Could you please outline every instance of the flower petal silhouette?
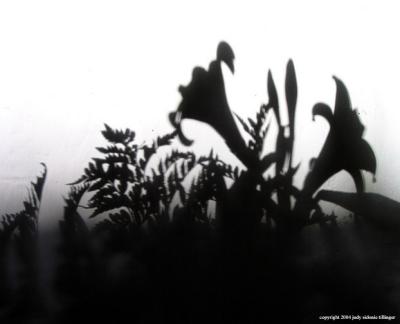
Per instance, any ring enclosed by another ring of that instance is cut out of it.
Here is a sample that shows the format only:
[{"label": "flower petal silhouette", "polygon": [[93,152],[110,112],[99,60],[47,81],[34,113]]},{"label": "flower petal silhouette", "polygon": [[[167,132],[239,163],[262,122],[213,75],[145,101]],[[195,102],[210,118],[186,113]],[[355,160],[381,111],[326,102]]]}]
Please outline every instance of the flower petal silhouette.
[{"label": "flower petal silhouette", "polygon": [[351,108],[351,101],[347,90],[344,84],[340,79],[333,77],[337,87],[334,114],[331,110],[328,105],[321,103],[316,104],[313,109],[313,120],[316,115],[324,117],[328,122],[331,127],[323,147],[318,157],[313,164],[313,168],[307,176],[305,180],[303,191],[305,195],[311,195],[329,178],[340,171],[345,170],[350,173],[356,185],[357,191],[363,191],[364,184],[360,170],[365,170],[375,174],[376,170],[376,159],[371,147],[362,137],[364,131],[364,127],[360,121],[356,111]]},{"label": "flower petal silhouette", "polygon": [[206,123],[216,130],[221,135],[232,152],[248,167],[254,167],[258,161],[247,147],[234,120],[234,118],[227,101],[223,76],[222,74],[221,63],[224,62],[230,69],[233,73],[234,69],[233,61],[234,57],[232,49],[226,42],[221,42],[218,47],[216,60],[211,62],[208,70],[198,67],[195,68],[192,73],[192,79],[189,85],[185,87],[181,86],[179,90],[182,96],[182,100],[175,112],[170,113],[169,118],[172,124],[178,131],[178,135],[182,143],[189,146],[193,142],[185,137],[181,129],[181,121],[186,118],[195,120]]}]

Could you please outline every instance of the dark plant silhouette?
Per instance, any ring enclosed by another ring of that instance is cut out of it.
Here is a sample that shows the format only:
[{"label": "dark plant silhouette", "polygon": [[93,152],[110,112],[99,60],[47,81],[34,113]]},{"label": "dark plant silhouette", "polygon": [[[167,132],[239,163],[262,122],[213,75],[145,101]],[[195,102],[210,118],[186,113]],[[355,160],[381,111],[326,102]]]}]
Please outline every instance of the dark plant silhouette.
[{"label": "dark plant silhouette", "polygon": [[335,77],[334,78],[337,88],[334,114],[326,104],[320,103],[316,104],[313,109],[313,118],[317,115],[324,117],[329,122],[330,130],[324,145],[317,159],[313,163],[312,169],[306,178],[303,191],[307,195],[311,195],[330,177],[342,170],[346,170],[353,178],[358,192],[364,191],[364,185],[362,177],[361,170],[365,170],[375,174],[376,170],[376,158],[370,146],[362,137],[364,131],[364,127],[361,123],[356,110],[352,110],[349,94],[345,86],[342,81]]},{"label": "dark plant silhouette", "polygon": [[186,118],[195,119],[207,123],[217,131],[224,139],[228,146],[243,163],[247,166],[254,166],[256,162],[253,156],[249,151],[234,121],[233,116],[229,108],[225,92],[224,83],[221,66],[222,63],[227,64],[233,73],[234,69],[233,61],[234,57],[232,49],[227,43],[221,42],[218,47],[217,52],[217,59],[211,62],[207,71],[200,67],[196,67],[193,71],[192,76],[192,80],[187,87],[180,86],[179,90],[182,96],[182,100],[176,112],[170,114],[170,121],[177,129],[181,142],[186,145],[190,145],[192,141],[188,140],[183,134],[179,123]]},{"label": "dark plant silhouette", "polygon": [[375,227],[383,228],[387,230],[397,232],[400,227],[400,203],[377,193],[362,192],[354,193],[326,190],[322,190],[318,192],[316,199],[320,200],[329,201],[347,209],[358,215],[361,215],[365,221],[372,223]]},{"label": "dark plant silhouette", "polygon": [[[3,215],[1,221],[2,227],[0,231],[0,263],[1,270],[0,274],[1,286],[1,303],[5,302],[13,295],[15,299],[15,304],[9,310],[11,316],[18,316],[22,309],[29,314],[38,310],[38,298],[39,290],[37,285],[38,275],[37,253],[38,223],[42,193],[47,173],[46,165],[42,163],[44,170],[42,174],[37,177],[36,181],[31,183],[31,187],[28,192],[28,199],[23,202],[24,209],[17,213]],[[10,260],[10,253],[14,250],[16,253],[16,262],[20,265],[21,271],[16,274],[11,274],[7,269],[7,264],[12,263]],[[16,281],[11,286],[10,284],[14,277]],[[14,245],[15,249],[11,249]]]},{"label": "dark plant silhouette", "polygon": [[156,152],[159,147],[170,144],[171,139],[176,135],[173,133],[159,137],[150,144],[140,147],[134,143],[135,133],[127,129],[123,131],[113,130],[107,125],[102,134],[111,145],[104,148],[97,148],[99,152],[105,154],[104,158],[95,158],[85,170],[85,174],[73,184],[84,183],[89,193],[94,192],[87,207],[94,210],[90,217],[94,217],[105,212],[119,211],[110,215],[111,221],[117,224],[134,224],[141,225],[150,217],[159,222],[166,215],[157,206],[160,200],[164,202],[169,199],[167,191],[162,192],[163,186],[159,182],[158,177],[165,172],[172,160],[180,157],[176,154],[161,162],[158,167],[159,175],[154,170],[152,176],[145,174],[147,163]]},{"label": "dark plant silhouette", "polygon": [[[99,155],[91,160],[80,178],[71,184],[62,216],[58,214],[60,239],[53,257],[56,265],[52,293],[55,303],[45,303],[40,291],[37,258],[38,219],[46,169],[33,183],[22,211],[2,216],[0,232],[0,316],[4,321],[58,323],[107,321],[113,323],[132,321],[139,323],[221,323],[288,322],[282,315],[290,313],[295,322],[310,323],[319,321],[315,314],[392,313],[399,311],[395,293],[389,295],[385,289],[389,288],[399,294],[394,280],[400,243],[398,239],[400,204],[379,194],[367,193],[361,172],[376,173],[376,159],[371,147],[363,138],[364,127],[352,106],[345,84],[335,76],[336,98],[334,112],[325,104],[317,103],[312,110],[312,117],[321,116],[328,120],[330,129],[319,155],[311,161],[302,189],[293,184],[299,165],[294,163],[295,140],[298,85],[293,60],[287,62],[285,78],[285,105],[279,99],[271,71],[267,75],[266,89],[268,101],[260,106],[254,118],[244,118],[231,111],[226,95],[221,65],[225,63],[234,74],[234,52],[225,41],[218,45],[216,58],[207,69],[195,67],[189,84],[179,88],[182,98],[176,110],[168,115],[174,131],[147,142],[137,143],[135,131],[114,129],[106,124],[102,134],[108,144],[97,148]],[[224,161],[214,150],[203,157],[179,145],[191,146],[190,130],[182,132],[182,123],[186,118],[211,125],[241,163]],[[343,169],[354,178],[356,192],[348,193],[323,189],[323,183]],[[325,214],[322,204],[325,200],[357,214],[351,225],[339,223],[335,214]],[[266,152],[266,140],[276,135],[275,149]],[[288,123],[282,121],[283,108],[287,111]],[[276,123],[277,134],[272,134],[271,123]]]},{"label": "dark plant silhouette", "polygon": [[[310,203],[311,199],[305,199],[312,207],[305,213],[294,213],[290,201],[292,197],[297,198],[306,195],[292,185],[292,180],[298,168],[292,166],[295,131],[295,116],[297,96],[297,84],[294,66],[292,60],[288,62],[286,74],[285,88],[289,125],[282,125],[278,98],[271,72],[268,73],[267,87],[269,103],[261,106],[255,120],[249,118],[247,123],[237,115],[236,116],[243,128],[251,137],[250,143],[246,144],[237,127],[227,102],[220,65],[221,62],[217,60],[212,62],[208,71],[198,68],[194,68],[192,81],[182,93],[182,100],[176,112],[169,115],[174,127],[178,129],[181,134],[180,138],[186,146],[191,143],[184,138],[181,132],[179,123],[186,117],[207,123],[216,130],[224,139],[230,149],[246,166],[247,170],[242,176],[242,180],[232,187],[231,193],[232,197],[227,196],[225,205],[232,210],[222,212],[231,220],[246,217],[252,225],[263,218],[259,216],[250,221],[251,216],[244,216],[244,214],[261,215],[266,212],[266,217],[274,220],[279,230],[291,231],[313,223],[333,219],[329,217],[320,217],[311,219],[311,211],[315,209],[321,210],[316,202]],[[278,131],[275,152],[264,154],[263,149],[269,127],[265,123],[267,114],[271,109],[274,114],[278,127]],[[275,162],[275,176],[267,181],[263,177],[263,173]],[[249,206],[258,206],[258,211],[246,212]],[[277,192],[278,202],[274,202],[271,198],[273,192]],[[227,46],[225,43],[221,43],[219,48]],[[210,68],[218,64],[216,71]],[[242,228],[237,224],[232,224],[236,228]],[[255,190],[259,185],[262,190]],[[215,88],[220,89],[215,94]],[[210,83],[209,79],[215,81]],[[208,86],[199,86],[203,84]]]}]

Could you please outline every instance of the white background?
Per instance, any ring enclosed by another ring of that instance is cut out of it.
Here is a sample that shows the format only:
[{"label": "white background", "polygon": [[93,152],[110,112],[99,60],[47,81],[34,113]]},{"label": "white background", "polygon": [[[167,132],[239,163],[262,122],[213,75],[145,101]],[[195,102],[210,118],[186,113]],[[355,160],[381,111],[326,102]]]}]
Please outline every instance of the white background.
[{"label": "white background", "polygon": [[[20,208],[30,182],[40,171],[40,162],[45,162],[49,169],[42,207],[42,224],[58,220],[67,188],[65,184],[79,177],[90,158],[96,155],[95,147],[104,144],[100,131],[104,122],[114,127],[134,129],[140,141],[171,130],[166,114],[176,108],[180,98],[177,87],[190,81],[192,68],[197,65],[206,67],[215,56],[215,49],[220,40],[228,40],[235,52],[236,74],[225,73],[230,107],[243,117],[254,116],[260,104],[267,101],[266,86],[267,71],[271,68],[280,96],[280,102],[284,103],[284,76],[287,59],[294,59],[299,88],[295,160],[302,163],[297,183],[301,184],[310,158],[318,153],[329,127],[322,119],[311,122],[312,105],[319,101],[334,104],[335,86],[331,76],[336,75],[347,84],[354,107],[359,109],[361,119],[366,127],[365,137],[374,149],[378,160],[377,183],[373,184],[370,175],[366,175],[369,190],[400,200],[399,178],[400,170],[400,141],[397,137],[400,125],[400,81],[399,12],[395,1],[217,1],[12,1],[0,1],[0,213],[16,211]],[[208,126],[188,124],[194,127],[188,136],[196,140],[195,150],[208,151],[211,142],[224,151],[223,143]],[[348,190],[353,190],[348,175],[342,174],[330,186],[345,182]]]}]

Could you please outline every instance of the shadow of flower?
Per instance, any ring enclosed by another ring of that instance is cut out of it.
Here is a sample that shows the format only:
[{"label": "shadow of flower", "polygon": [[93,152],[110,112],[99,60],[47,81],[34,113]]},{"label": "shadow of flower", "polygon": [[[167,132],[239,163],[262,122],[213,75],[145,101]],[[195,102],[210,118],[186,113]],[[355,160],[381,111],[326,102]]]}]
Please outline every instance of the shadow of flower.
[{"label": "shadow of flower", "polygon": [[375,175],[376,169],[376,159],[373,151],[369,144],[362,138],[364,130],[364,127],[360,121],[356,110],[352,110],[349,94],[343,82],[334,76],[337,90],[336,95],[334,114],[329,106],[323,103],[319,103],[314,106],[312,112],[313,118],[318,115],[323,117],[328,121],[330,128],[328,135],[319,156],[314,161],[311,170],[305,179],[303,191],[304,195],[310,196],[327,180],[334,175],[342,170],[347,171],[352,177],[355,183],[358,193],[364,191],[364,179],[363,181],[361,170],[369,171]]},{"label": "shadow of flower", "polygon": [[177,129],[180,140],[184,145],[190,145],[194,142],[190,140],[183,134],[181,127],[181,123],[183,119],[192,119],[208,124],[222,136],[230,150],[249,168],[256,166],[258,161],[254,155],[248,148],[236,124],[227,100],[224,81],[221,66],[222,61],[228,66],[232,73],[234,72],[234,53],[230,46],[226,42],[222,42],[218,45],[217,52],[217,58],[210,63],[208,70],[198,67],[194,68],[192,75],[192,79],[188,86],[180,86],[179,90],[182,96],[182,100],[176,111],[169,114],[169,119],[173,126]]}]

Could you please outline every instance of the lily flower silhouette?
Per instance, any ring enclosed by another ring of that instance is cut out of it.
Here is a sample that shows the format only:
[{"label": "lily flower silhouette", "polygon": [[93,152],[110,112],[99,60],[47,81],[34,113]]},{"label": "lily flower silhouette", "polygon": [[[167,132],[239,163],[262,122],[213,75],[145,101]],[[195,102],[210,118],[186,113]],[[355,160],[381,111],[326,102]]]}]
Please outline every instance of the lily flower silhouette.
[{"label": "lily flower silhouette", "polygon": [[362,170],[368,171],[375,174],[376,170],[376,159],[373,151],[369,144],[362,138],[364,130],[356,111],[352,109],[349,94],[344,84],[340,79],[333,77],[335,81],[337,90],[336,92],[335,109],[333,114],[329,106],[323,103],[317,103],[312,110],[313,118],[318,115],[323,117],[328,121],[330,128],[328,135],[321,151],[318,157],[314,162],[311,170],[307,176],[304,183],[303,192],[306,196],[310,197],[324,182],[337,173],[342,170],[346,170],[352,177],[356,186],[357,192],[364,192],[364,182],[361,171]]},{"label": "lily flower silhouette", "polygon": [[192,79],[188,87],[180,86],[179,90],[182,96],[182,100],[176,111],[169,114],[170,123],[177,129],[180,141],[185,145],[190,145],[194,142],[188,139],[183,133],[181,127],[181,123],[183,119],[192,119],[208,124],[222,136],[230,150],[236,155],[247,168],[253,168],[259,163],[257,159],[247,146],[235,122],[227,100],[224,81],[221,66],[222,62],[226,64],[232,73],[234,73],[234,54],[232,49],[229,44],[225,42],[221,42],[218,46],[216,59],[210,63],[208,70],[198,67],[194,68],[192,75]]}]

